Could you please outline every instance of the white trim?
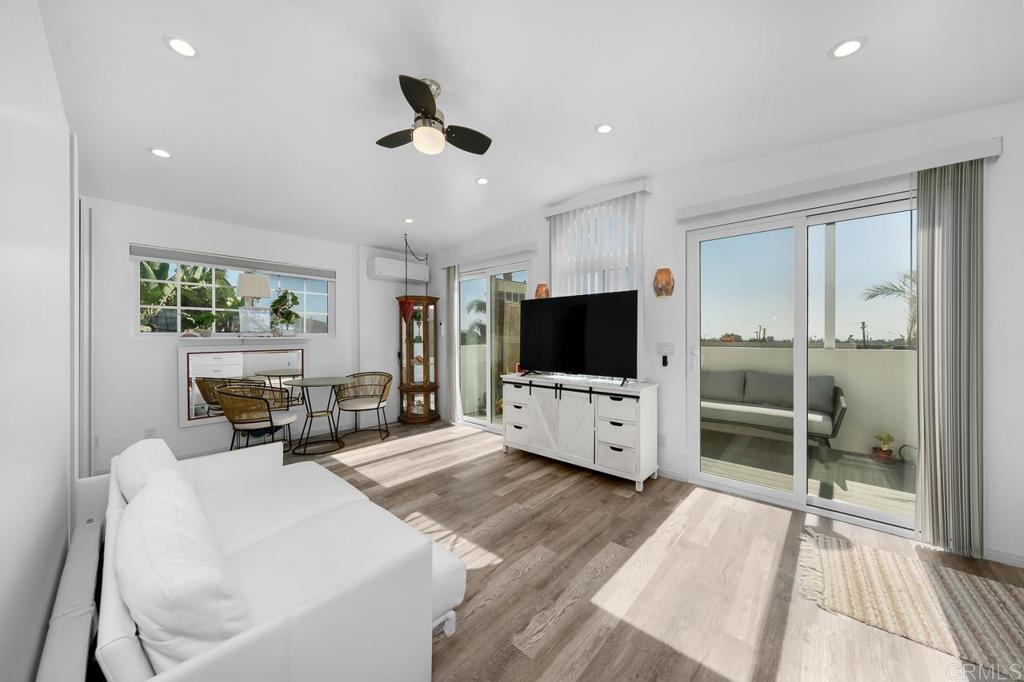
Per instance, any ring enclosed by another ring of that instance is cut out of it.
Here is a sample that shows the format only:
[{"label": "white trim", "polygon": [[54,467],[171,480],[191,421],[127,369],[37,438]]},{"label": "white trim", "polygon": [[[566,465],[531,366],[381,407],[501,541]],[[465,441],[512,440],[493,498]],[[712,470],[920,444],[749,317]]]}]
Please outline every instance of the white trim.
[{"label": "white trim", "polygon": [[920,170],[981,158],[1000,157],[1003,146],[1001,136],[989,139],[920,153],[886,162],[855,168],[838,173],[704,203],[680,207],[676,212],[676,221],[686,221],[776,202],[796,197],[831,191],[903,175],[911,175]]},{"label": "white trim", "polygon": [[1000,550],[990,549],[986,549],[983,553],[984,558],[990,560],[1013,566],[1024,568],[1024,556],[1013,553]]},{"label": "white trim", "polygon": [[521,261],[530,260],[533,254],[538,250],[536,242],[529,241],[514,244],[507,247],[477,252],[466,255],[446,255],[440,259],[440,267],[443,268],[456,266],[462,271],[481,269],[512,261]]},{"label": "white trim", "polygon": [[640,178],[602,186],[581,192],[566,199],[546,207],[543,214],[544,219],[563,213],[635,193],[650,193],[648,178]]}]

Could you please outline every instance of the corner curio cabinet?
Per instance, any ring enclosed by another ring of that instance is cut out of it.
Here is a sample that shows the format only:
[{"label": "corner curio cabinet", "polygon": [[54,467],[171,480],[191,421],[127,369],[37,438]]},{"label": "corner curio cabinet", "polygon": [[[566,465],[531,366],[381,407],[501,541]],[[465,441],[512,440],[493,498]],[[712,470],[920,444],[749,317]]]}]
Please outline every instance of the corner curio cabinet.
[{"label": "corner curio cabinet", "polygon": [[399,382],[400,404],[399,420],[404,423],[414,423],[434,421],[439,418],[438,405],[437,356],[437,296],[397,296],[399,311]]}]

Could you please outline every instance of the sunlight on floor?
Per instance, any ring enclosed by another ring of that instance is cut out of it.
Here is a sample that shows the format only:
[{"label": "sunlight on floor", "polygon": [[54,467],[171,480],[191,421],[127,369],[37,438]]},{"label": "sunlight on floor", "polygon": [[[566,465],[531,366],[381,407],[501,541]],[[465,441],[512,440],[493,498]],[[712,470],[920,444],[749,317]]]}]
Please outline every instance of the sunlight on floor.
[{"label": "sunlight on floor", "polygon": [[468,571],[501,564],[503,559],[444,526],[435,520],[419,512],[412,512],[404,517],[402,520],[463,560],[466,564]]},{"label": "sunlight on floor", "polygon": [[[424,434],[386,441],[349,450],[343,450],[321,459],[321,463],[329,467],[335,463],[352,469],[383,487],[392,488],[451,467],[462,465],[492,455],[502,444],[501,436],[472,428],[456,426],[448,428],[440,428]],[[440,451],[429,455],[423,455],[421,450],[443,446]]]}]

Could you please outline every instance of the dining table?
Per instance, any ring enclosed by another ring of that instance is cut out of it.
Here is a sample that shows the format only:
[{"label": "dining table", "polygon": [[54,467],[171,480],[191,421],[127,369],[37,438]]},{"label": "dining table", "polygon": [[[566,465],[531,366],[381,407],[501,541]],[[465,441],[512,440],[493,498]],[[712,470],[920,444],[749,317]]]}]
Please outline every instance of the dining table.
[{"label": "dining table", "polygon": [[[297,443],[292,449],[292,453],[298,455],[322,455],[334,452],[344,447],[344,441],[340,438],[334,414],[337,398],[336,387],[356,384],[356,379],[352,377],[336,376],[324,376],[322,377],[303,377],[283,381],[283,385],[300,389],[306,409],[305,421]],[[311,389],[324,389],[329,389],[325,407],[321,410],[315,407],[312,398]],[[314,438],[312,432],[314,422],[318,418],[327,418],[329,430],[325,437],[318,436]]]}]

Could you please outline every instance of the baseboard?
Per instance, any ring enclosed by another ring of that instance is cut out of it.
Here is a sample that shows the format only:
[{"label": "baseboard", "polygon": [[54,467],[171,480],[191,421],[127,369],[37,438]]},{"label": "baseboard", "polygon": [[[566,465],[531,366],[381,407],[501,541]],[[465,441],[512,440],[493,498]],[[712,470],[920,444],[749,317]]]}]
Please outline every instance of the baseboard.
[{"label": "baseboard", "polygon": [[659,466],[658,470],[659,476],[673,480],[683,482],[687,482],[687,477],[685,472]]},{"label": "baseboard", "polygon": [[990,560],[1017,567],[1024,568],[1024,556],[1009,552],[987,548],[984,552],[984,558]]}]

